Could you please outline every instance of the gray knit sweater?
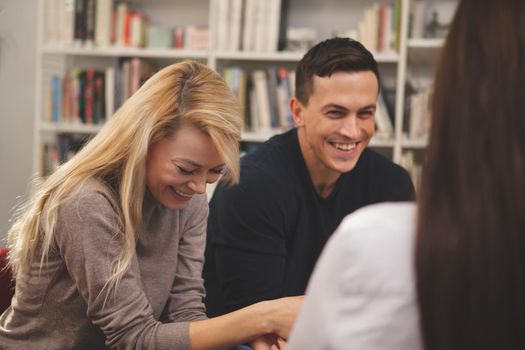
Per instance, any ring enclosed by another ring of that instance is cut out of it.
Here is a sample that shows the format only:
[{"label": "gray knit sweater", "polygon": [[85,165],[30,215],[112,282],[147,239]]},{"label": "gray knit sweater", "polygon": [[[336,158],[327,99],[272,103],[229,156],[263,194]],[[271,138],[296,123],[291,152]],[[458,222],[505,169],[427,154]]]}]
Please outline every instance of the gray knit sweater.
[{"label": "gray knit sweater", "polygon": [[143,221],[138,230],[138,238],[135,256],[113,295],[106,299],[107,294],[102,289],[110,275],[111,263],[121,248],[114,235],[118,220],[117,210],[111,205],[109,189],[99,181],[89,180],[60,206],[54,241],[54,250],[40,272],[37,263],[33,264],[28,274],[17,279],[15,295],[11,306],[0,318],[0,349],[99,349],[109,347],[119,349],[189,349],[188,321],[206,318],[203,302],[204,290],[201,274],[208,208],[205,195],[193,197],[186,209],[175,211],[162,207],[147,190],[143,207]]}]

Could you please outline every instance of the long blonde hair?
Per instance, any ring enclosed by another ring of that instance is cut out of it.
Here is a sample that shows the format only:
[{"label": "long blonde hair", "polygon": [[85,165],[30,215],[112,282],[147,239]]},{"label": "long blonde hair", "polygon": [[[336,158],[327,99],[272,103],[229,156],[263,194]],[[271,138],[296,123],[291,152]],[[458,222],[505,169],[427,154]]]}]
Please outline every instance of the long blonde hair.
[{"label": "long blonde hair", "polygon": [[242,124],[239,104],[222,78],[214,71],[202,64],[192,61],[186,61],[165,67],[153,76],[132,96],[122,106],[95,137],[90,141],[69,161],[61,166],[41,184],[35,184],[35,190],[31,197],[17,209],[14,224],[8,233],[9,262],[15,276],[28,270],[32,262],[39,257],[41,267],[53,248],[53,238],[59,207],[67,195],[89,178],[95,178],[114,185],[114,199],[121,221],[116,233],[122,243],[122,249],[114,262],[113,271],[109,281],[111,285],[115,286],[130,263],[135,252],[136,228],[141,222],[142,203],[145,189],[146,158],[149,145],[163,138],[171,136],[183,122],[191,123],[210,136],[227,167],[226,180],[236,184],[239,178],[239,143]]}]

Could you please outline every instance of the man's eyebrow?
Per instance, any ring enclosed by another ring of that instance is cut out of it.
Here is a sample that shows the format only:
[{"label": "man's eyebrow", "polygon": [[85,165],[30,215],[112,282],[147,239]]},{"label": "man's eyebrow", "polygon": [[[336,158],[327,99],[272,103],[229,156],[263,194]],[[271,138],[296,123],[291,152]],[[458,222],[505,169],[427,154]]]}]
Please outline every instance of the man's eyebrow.
[{"label": "man's eyebrow", "polygon": [[329,103],[321,107],[321,110],[324,110],[332,108],[343,110],[347,110],[347,108],[338,104],[334,103]]},{"label": "man's eyebrow", "polygon": [[[325,110],[328,109],[333,108],[341,110],[348,110],[347,108],[338,104],[332,103],[328,103],[321,108],[321,110]],[[369,109],[375,109],[377,108],[375,103],[368,105],[363,107],[358,110],[361,111]]]},{"label": "man's eyebrow", "polygon": [[371,104],[364,107],[360,109],[360,111],[370,109],[376,109],[377,107],[378,106],[374,103],[375,104]]}]

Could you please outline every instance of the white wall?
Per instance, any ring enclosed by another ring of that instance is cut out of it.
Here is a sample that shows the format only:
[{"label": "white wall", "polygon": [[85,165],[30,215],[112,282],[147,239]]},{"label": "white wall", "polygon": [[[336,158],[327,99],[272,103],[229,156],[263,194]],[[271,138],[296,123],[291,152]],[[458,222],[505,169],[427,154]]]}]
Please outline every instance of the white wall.
[{"label": "white wall", "polygon": [[32,172],[33,131],[35,83],[36,41],[37,15],[37,0],[0,0],[0,241],[0,248],[5,246],[4,236],[10,225],[8,221],[11,215],[11,209],[17,201],[16,197],[25,194]]}]

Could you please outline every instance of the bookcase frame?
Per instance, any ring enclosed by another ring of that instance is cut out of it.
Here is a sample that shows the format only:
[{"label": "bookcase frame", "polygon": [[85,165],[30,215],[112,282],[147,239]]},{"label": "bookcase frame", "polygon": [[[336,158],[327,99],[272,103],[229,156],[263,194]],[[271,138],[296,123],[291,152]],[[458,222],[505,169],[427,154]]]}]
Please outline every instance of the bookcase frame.
[{"label": "bookcase frame", "polygon": [[[293,64],[299,61],[305,52],[276,52],[268,53],[235,51],[229,52],[215,49],[215,34],[217,30],[217,12],[218,0],[208,0],[207,19],[210,32],[210,48],[206,50],[116,48],[97,48],[51,47],[44,44],[44,17],[46,1],[38,1],[37,73],[35,95],[33,170],[38,173],[42,168],[42,146],[45,140],[55,138],[58,133],[70,133],[93,134],[99,131],[102,126],[84,125],[56,124],[43,121],[44,102],[44,81],[51,72],[64,72],[71,63],[71,59],[80,58],[88,60],[116,57],[140,57],[174,62],[183,59],[196,59],[219,71],[221,66],[231,61],[246,65],[253,61],[261,65]],[[390,152],[393,161],[399,163],[404,151],[425,149],[427,140],[409,140],[404,135],[403,117],[405,106],[405,83],[407,79],[407,67],[410,63],[409,56],[415,51],[434,58],[442,44],[441,40],[408,39],[410,0],[401,0],[402,7],[401,16],[399,50],[396,54],[373,54],[379,64],[395,65],[395,122],[393,139],[372,138],[370,147],[386,149]],[[276,132],[243,132],[242,140],[248,142],[263,142]],[[176,9],[181,0],[162,0],[161,4],[165,4]],[[316,3],[323,7],[322,2],[308,0],[309,7]],[[325,23],[324,32],[330,28],[331,23]],[[361,3],[373,3],[377,1],[361,0]],[[333,0],[342,3],[345,0]],[[316,11],[311,11],[313,17]]]}]

